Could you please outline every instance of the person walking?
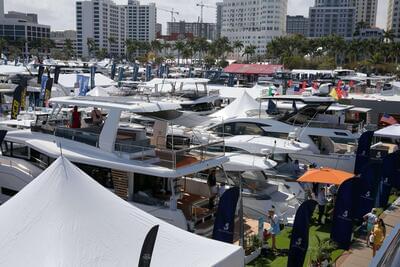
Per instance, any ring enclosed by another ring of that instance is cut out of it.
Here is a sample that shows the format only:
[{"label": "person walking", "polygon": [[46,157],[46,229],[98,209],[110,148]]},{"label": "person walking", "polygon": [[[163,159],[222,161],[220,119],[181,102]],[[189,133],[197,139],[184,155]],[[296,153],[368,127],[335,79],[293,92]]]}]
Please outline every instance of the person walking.
[{"label": "person walking", "polygon": [[373,239],[373,247],[372,245],[373,253],[373,257],[375,256],[377,251],[379,250],[382,245],[386,235],[386,228],[383,219],[378,219],[375,225],[374,226],[372,233]]},{"label": "person walking", "polygon": [[272,250],[277,250],[276,243],[276,237],[280,232],[279,217],[275,214],[275,210],[273,209],[268,210],[267,221],[269,223],[271,227],[269,231],[272,241]]},{"label": "person walking", "polygon": [[366,242],[369,247],[370,243],[369,245],[370,236],[372,233],[373,228],[375,224],[378,219],[377,215],[376,214],[376,210],[374,207],[370,212],[364,215],[363,218],[365,220],[366,224],[366,232],[367,230],[366,241]]},{"label": "person walking", "polygon": [[322,217],[324,216],[325,212],[325,208],[327,203],[325,187],[321,186],[321,187],[318,192],[317,198],[318,206],[318,224],[322,224]]}]

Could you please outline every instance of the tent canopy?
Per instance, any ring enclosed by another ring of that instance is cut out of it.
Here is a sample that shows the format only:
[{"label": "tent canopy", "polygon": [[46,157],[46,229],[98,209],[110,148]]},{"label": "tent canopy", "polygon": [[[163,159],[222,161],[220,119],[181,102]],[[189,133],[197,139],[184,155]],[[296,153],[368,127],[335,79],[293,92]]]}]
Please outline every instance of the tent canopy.
[{"label": "tent canopy", "polygon": [[253,110],[259,110],[260,108],[260,103],[258,102],[253,98],[246,92],[244,91],[241,97],[238,98],[225,108],[210,115],[208,116],[211,117],[225,120],[226,119],[237,117],[247,117],[246,111],[247,112]]},{"label": "tent canopy", "polygon": [[0,207],[0,254],[2,266],[137,266],[144,239],[149,230],[155,225],[159,225],[159,229],[150,266],[244,266],[244,253],[240,247],[204,238],[182,230],[162,221],[124,201],[100,185],[94,180],[62,156],[54,162],[51,166],[10,200]]},{"label": "tent canopy", "polygon": [[340,185],[347,180],[355,176],[354,174],[339,170],[328,168],[317,168],[315,169],[310,169],[297,180],[299,182],[321,183],[327,184],[331,184]]},{"label": "tent canopy", "polygon": [[374,135],[377,137],[384,137],[388,138],[399,139],[400,137],[400,124],[394,124],[376,131]]}]

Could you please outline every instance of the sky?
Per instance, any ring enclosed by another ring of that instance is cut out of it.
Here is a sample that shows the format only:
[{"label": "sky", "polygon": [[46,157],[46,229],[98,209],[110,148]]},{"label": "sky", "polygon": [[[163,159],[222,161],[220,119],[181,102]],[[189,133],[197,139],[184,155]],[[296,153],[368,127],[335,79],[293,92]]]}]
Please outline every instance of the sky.
[{"label": "sky", "polygon": [[[15,11],[37,13],[39,16],[39,23],[51,25],[53,30],[60,30],[75,29],[75,0],[4,0],[5,4],[5,11]],[[173,0],[169,1],[161,0],[141,0],[141,3],[155,2],[157,7],[168,9],[173,8],[180,13],[175,20],[197,21],[200,16],[200,8],[195,5],[202,0]],[[308,16],[308,8],[313,5],[314,0],[288,0],[288,15],[303,15]],[[386,28],[387,8],[388,0],[379,0],[377,26],[381,28]],[[216,13],[214,8],[204,8],[204,22],[215,22]],[[165,33],[166,22],[170,20],[170,13],[158,10],[158,22],[163,23],[163,30]],[[217,0],[203,0],[204,3],[213,6]],[[116,3],[123,4],[127,3],[127,0],[114,0]]]}]

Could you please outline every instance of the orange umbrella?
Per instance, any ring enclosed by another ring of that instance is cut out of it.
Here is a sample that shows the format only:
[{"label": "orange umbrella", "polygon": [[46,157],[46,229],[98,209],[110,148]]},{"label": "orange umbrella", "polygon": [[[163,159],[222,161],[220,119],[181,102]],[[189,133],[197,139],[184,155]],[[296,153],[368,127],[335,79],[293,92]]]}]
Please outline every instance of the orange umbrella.
[{"label": "orange umbrella", "polygon": [[311,169],[309,170],[296,181],[301,182],[321,183],[341,185],[339,184],[341,184],[345,181],[355,176],[354,174],[347,172],[330,168],[314,168],[316,169]]}]

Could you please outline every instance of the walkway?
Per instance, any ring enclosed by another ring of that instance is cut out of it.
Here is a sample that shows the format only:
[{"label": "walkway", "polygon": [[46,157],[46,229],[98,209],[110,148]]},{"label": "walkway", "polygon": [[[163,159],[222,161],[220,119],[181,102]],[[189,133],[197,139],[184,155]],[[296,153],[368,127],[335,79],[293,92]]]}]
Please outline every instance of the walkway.
[{"label": "walkway", "polygon": [[[350,250],[345,252],[336,262],[336,266],[351,267],[364,267],[368,266],[372,258],[372,249],[366,246],[365,239],[361,239],[357,238],[353,244]],[[386,235],[389,235],[391,231],[395,225],[400,223],[400,197],[380,216],[384,220],[386,227],[387,231]]]}]

